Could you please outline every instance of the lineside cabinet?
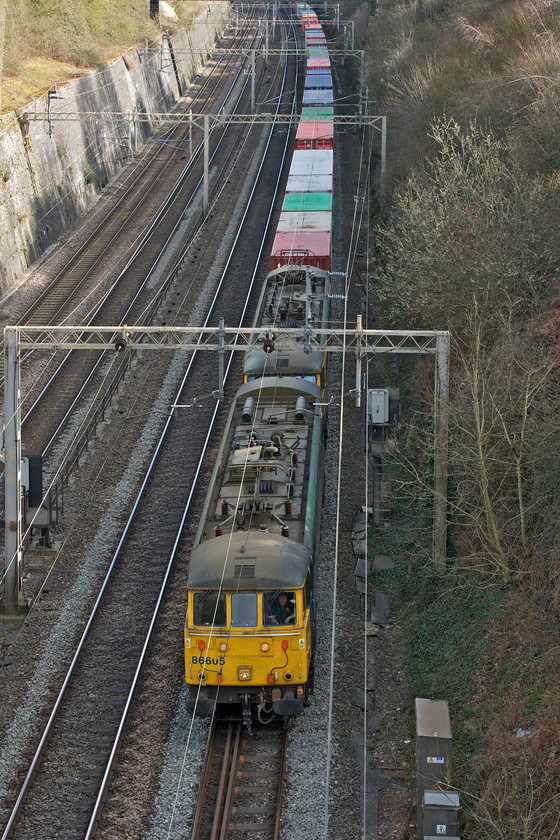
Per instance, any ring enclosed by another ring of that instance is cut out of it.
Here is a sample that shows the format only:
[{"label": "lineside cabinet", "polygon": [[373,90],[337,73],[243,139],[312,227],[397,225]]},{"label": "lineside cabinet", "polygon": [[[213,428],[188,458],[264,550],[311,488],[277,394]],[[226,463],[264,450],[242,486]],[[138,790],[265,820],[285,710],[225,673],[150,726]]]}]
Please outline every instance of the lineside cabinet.
[{"label": "lineside cabinet", "polygon": [[416,697],[416,783],[417,835],[418,840],[425,838],[424,830],[423,809],[425,791],[449,790],[451,782],[452,737],[448,701],[437,701]]}]

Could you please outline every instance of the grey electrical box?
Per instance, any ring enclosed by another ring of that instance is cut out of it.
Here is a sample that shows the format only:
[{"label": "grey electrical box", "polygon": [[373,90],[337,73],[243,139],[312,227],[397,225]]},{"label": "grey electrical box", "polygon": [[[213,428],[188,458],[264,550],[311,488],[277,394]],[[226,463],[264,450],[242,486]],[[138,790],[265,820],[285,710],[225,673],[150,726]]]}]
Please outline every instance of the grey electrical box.
[{"label": "grey electrical box", "polygon": [[367,394],[367,410],[369,423],[376,425],[381,424],[385,424],[389,422],[389,389],[368,389]]},{"label": "grey electrical box", "polygon": [[452,737],[448,704],[447,701],[436,701],[416,697],[416,795],[418,840],[431,832],[423,832],[422,810],[424,791],[450,787],[451,777]]},{"label": "grey electrical box", "polygon": [[457,837],[458,827],[458,816],[460,804],[458,792],[453,791],[425,790],[423,798],[423,837]]}]

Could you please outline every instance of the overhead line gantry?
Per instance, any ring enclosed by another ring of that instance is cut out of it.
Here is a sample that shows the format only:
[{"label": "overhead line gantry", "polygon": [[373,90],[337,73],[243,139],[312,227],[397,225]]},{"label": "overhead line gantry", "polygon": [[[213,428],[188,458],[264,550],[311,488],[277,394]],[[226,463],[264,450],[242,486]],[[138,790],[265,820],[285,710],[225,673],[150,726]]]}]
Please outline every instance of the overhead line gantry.
[{"label": "overhead line gantry", "polygon": [[[20,606],[23,549],[22,543],[20,363],[21,350],[78,350],[122,352],[133,351],[210,351],[218,354],[218,386],[213,395],[219,399],[223,396],[224,360],[225,352],[246,350],[263,335],[262,327],[226,327],[222,318],[218,327],[108,326],[8,326],[4,332],[5,396],[3,438],[3,454],[5,470],[5,567],[4,582],[6,614],[17,614]],[[436,571],[441,573],[445,570],[447,533],[447,475],[448,443],[449,363],[450,338],[446,331],[384,330],[363,329],[360,315],[355,327],[320,329],[304,326],[300,328],[275,328],[276,338],[282,341],[282,349],[317,350],[328,353],[354,352],[356,363],[355,395],[357,407],[361,404],[362,376],[362,362],[369,354],[432,355],[435,361],[434,410],[434,499],[433,558]]]}]

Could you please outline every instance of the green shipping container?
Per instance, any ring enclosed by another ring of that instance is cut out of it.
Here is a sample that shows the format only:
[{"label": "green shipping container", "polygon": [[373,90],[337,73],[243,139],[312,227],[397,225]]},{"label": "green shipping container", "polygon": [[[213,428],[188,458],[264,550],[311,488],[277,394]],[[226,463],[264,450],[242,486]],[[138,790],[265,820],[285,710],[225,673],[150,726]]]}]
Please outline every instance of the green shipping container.
[{"label": "green shipping container", "polygon": [[281,212],[328,211],[332,211],[332,194],[327,192],[313,192],[307,193],[303,192],[295,192],[286,194]]},{"label": "green shipping container", "polygon": [[332,121],[333,115],[333,106],[308,106],[302,108],[301,120],[306,121],[319,121],[323,119]]}]

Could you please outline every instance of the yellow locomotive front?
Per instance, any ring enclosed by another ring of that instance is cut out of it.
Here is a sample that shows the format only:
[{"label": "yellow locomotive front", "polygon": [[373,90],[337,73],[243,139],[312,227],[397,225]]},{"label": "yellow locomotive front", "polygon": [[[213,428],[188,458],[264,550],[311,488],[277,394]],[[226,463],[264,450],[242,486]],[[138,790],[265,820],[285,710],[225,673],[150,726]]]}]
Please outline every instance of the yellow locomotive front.
[{"label": "yellow locomotive front", "polygon": [[242,706],[244,720],[250,723],[251,713],[290,716],[301,712],[307,697],[313,649],[313,559],[317,538],[322,490],[322,457],[323,423],[321,388],[315,383],[291,377],[272,376],[242,384],[233,402],[210,484],[189,565],[188,600],[185,628],[185,678],[190,687],[189,709],[198,714],[212,714],[217,707]]},{"label": "yellow locomotive front", "polygon": [[240,532],[212,539],[193,551],[189,574],[189,597],[185,629],[185,671],[187,683],[192,686],[188,706],[195,714],[212,714],[216,706],[239,706],[249,721],[251,708],[256,708],[259,719],[264,720],[272,714],[287,716],[301,713],[306,699],[312,652],[312,612],[310,578],[310,556],[304,547],[273,534]]}]

